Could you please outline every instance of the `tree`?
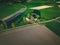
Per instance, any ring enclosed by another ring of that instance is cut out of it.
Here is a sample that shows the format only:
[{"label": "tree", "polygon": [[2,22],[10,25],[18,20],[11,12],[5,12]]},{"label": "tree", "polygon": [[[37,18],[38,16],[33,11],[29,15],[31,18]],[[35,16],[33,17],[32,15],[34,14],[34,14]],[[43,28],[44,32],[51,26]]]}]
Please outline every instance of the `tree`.
[{"label": "tree", "polygon": [[26,3],[28,1],[26,0],[20,0],[22,4],[23,3]]}]

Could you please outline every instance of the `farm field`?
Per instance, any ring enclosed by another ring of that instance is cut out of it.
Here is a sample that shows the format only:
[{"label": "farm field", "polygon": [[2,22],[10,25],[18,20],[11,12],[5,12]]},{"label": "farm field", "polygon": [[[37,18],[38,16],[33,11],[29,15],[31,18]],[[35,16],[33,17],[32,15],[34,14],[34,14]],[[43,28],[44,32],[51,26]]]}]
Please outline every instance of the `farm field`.
[{"label": "farm field", "polygon": [[[21,8],[25,6],[27,7],[27,9],[24,13],[20,14],[20,15],[16,21],[14,22],[13,22],[15,26],[16,27],[28,24],[32,24],[31,23],[25,22],[23,18],[24,17],[26,17],[28,13],[34,12],[33,11],[33,10],[29,8],[34,7],[46,5],[52,6],[54,7],[46,9],[38,10],[42,13],[41,14],[40,22],[54,19],[58,17],[60,17],[60,12],[60,8],[57,7],[57,4],[51,2],[45,3],[47,2],[37,2],[39,1],[35,2],[33,1],[28,3],[23,4],[19,3],[15,4],[8,6],[10,5],[6,5],[6,7],[3,3],[2,6],[0,8],[0,19],[4,18],[4,17],[8,16],[13,13],[17,11]],[[58,35],[60,36],[60,18],[59,19],[45,23],[40,23],[38,24],[42,24],[49,28],[50,30],[54,32]],[[1,30],[1,26],[0,28]],[[33,3],[32,4],[32,2],[33,2]],[[0,5],[1,5],[1,4],[0,3]],[[23,5],[23,6],[22,7],[22,5]],[[3,28],[3,27],[2,26],[2,28]]]},{"label": "farm field", "polygon": [[11,5],[3,3],[0,3],[0,7],[1,5],[0,10],[0,19],[4,18],[12,14],[13,13],[14,13],[19,10],[23,7],[21,4],[13,4]]}]

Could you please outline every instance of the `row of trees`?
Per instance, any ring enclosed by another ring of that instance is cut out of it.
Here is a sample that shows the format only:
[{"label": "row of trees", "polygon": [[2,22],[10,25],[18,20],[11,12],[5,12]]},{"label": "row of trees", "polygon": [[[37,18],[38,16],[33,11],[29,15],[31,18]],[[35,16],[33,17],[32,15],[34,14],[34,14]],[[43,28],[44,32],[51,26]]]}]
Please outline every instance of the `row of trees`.
[{"label": "row of trees", "polygon": [[0,0],[0,2],[19,2],[23,3],[29,1],[27,0]]},{"label": "row of trees", "polygon": [[[29,0],[0,0],[0,1],[4,2],[2,1],[9,2],[14,2],[14,1],[18,2],[22,1],[20,2],[25,2]],[[31,0],[34,1],[60,1],[60,0]]]}]

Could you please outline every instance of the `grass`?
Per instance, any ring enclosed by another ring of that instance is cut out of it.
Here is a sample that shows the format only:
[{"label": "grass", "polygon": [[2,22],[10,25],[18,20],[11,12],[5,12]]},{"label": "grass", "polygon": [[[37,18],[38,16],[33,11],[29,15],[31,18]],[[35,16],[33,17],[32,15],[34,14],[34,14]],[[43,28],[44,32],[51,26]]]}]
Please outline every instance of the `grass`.
[{"label": "grass", "polygon": [[45,24],[49,29],[55,33],[60,36],[60,23],[55,21],[53,21]]},{"label": "grass", "polygon": [[[55,7],[48,9],[40,10],[42,15],[42,17],[41,18],[45,20],[48,20],[53,19],[60,16],[59,13],[60,15],[60,8],[56,8]],[[60,36],[60,22],[54,21],[46,23],[44,25],[49,28],[49,29],[55,33],[59,36]],[[57,20],[60,21],[60,19]]]},{"label": "grass", "polygon": [[[42,16],[41,18],[45,20],[48,20],[53,19],[60,16],[60,8],[56,7],[55,3],[53,6],[55,7],[47,9],[41,10],[40,9]],[[46,23],[44,25],[49,28],[49,29],[55,33],[59,36],[60,36],[60,22],[54,21]],[[60,19],[57,20],[60,21]],[[50,5],[51,5],[51,4],[50,3]]]},{"label": "grass", "polygon": [[4,30],[3,29],[2,25],[0,23],[0,31]]},{"label": "grass", "polygon": [[42,14],[41,18],[44,19],[48,20],[51,19],[55,18],[59,16],[60,16],[59,13],[60,15],[60,9],[58,8],[53,8],[55,7],[47,9],[40,10],[41,12],[41,16]]},{"label": "grass", "polygon": [[14,4],[10,5],[4,4],[0,4],[1,8],[0,6],[0,19],[4,18],[4,17],[8,16],[13,13],[17,11],[23,7],[19,4]]}]

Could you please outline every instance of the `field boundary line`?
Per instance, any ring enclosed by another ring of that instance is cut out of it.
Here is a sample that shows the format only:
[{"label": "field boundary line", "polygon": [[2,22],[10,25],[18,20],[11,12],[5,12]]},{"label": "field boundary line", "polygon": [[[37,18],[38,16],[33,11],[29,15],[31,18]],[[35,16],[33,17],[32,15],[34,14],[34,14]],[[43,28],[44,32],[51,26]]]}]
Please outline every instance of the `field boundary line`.
[{"label": "field boundary line", "polygon": [[58,17],[50,20],[39,22],[42,23],[46,23],[54,21],[60,18],[60,16]]}]

